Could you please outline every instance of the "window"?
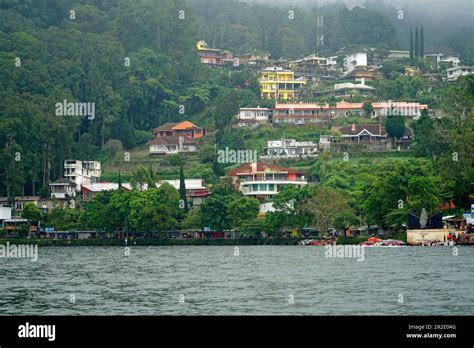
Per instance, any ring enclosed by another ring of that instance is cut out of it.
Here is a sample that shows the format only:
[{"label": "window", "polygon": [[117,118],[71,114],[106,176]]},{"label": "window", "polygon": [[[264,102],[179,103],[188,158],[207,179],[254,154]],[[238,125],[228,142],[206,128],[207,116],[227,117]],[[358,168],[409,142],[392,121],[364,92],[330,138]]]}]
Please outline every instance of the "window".
[{"label": "window", "polygon": [[252,191],[258,191],[258,184],[252,184]]},{"label": "window", "polygon": [[274,191],[275,189],[274,185],[275,186],[274,184],[269,184],[269,189],[267,190],[271,191]]}]

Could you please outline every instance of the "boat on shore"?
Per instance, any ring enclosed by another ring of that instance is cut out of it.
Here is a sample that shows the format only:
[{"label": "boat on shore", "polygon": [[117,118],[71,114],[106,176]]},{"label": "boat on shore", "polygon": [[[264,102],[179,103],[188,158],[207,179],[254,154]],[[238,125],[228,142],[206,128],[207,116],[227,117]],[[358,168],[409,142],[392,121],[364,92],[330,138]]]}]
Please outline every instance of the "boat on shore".
[{"label": "boat on shore", "polygon": [[302,241],[298,242],[298,245],[306,246],[310,245],[311,246],[317,246],[330,245],[334,244],[334,241],[331,239],[324,239],[318,240],[310,239],[306,239],[304,240],[300,240]]},{"label": "boat on shore", "polygon": [[[353,244],[358,246],[367,247],[404,247],[408,244],[400,240],[389,239],[385,240],[380,239],[375,237],[370,237],[368,240],[358,244]],[[313,240],[315,239],[306,239],[299,242],[298,245],[309,246],[320,246],[337,244],[337,240],[329,239]]]},{"label": "boat on shore", "polygon": [[368,247],[404,247],[408,244],[400,240],[390,239],[384,240],[378,239],[380,238],[371,237],[365,242],[360,243],[359,246]]}]

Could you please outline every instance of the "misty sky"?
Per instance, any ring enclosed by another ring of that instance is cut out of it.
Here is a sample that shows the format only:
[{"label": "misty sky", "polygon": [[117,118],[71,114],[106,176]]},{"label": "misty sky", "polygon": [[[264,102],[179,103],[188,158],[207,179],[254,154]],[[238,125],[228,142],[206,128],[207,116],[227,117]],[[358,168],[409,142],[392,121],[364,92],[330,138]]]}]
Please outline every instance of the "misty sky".
[{"label": "misty sky", "polygon": [[[474,26],[474,0],[383,0],[385,3],[401,9],[407,9],[414,12],[418,15],[422,15],[425,18],[443,22],[443,24],[448,23],[453,23],[459,27]],[[239,1],[250,3],[263,3],[271,5],[281,5],[286,6],[293,5],[303,7],[314,6],[318,0],[241,0]],[[324,0],[324,3],[342,2],[351,8],[357,5],[363,5],[366,0]]]},{"label": "misty sky", "polygon": [[[396,28],[398,41],[402,48],[408,49],[409,41],[409,33],[410,27],[425,27],[425,43],[428,48],[438,46],[441,41],[450,34],[456,33],[465,28],[472,28],[474,25],[474,0],[375,0],[375,2],[383,2],[394,7],[393,17],[390,17]],[[312,8],[317,4],[317,0],[238,0],[242,2],[253,3],[262,3],[275,6],[288,6],[292,5],[307,8]],[[336,3],[344,3],[350,8],[358,5],[362,7],[367,0],[323,0],[323,4]],[[403,23],[398,22],[396,16],[399,9],[405,11],[405,19]]]}]

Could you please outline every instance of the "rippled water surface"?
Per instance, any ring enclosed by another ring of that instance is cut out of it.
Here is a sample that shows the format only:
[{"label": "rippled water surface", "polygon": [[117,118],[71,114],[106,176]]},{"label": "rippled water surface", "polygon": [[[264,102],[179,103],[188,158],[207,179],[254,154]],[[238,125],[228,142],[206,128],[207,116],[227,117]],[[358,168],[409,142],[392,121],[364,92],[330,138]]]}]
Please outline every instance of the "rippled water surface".
[{"label": "rippled water surface", "polygon": [[[278,246],[240,246],[238,256],[234,256],[234,246],[165,246],[159,247],[131,247],[130,256],[124,256],[124,247],[40,247],[38,260],[0,258],[0,314],[31,315],[89,315],[292,315],[437,315],[474,314],[473,290],[474,286],[474,247],[458,247],[459,256],[453,256],[453,247],[366,248],[364,261],[347,258],[326,258],[324,247]],[[71,295],[75,296],[75,303],[71,303]]]}]

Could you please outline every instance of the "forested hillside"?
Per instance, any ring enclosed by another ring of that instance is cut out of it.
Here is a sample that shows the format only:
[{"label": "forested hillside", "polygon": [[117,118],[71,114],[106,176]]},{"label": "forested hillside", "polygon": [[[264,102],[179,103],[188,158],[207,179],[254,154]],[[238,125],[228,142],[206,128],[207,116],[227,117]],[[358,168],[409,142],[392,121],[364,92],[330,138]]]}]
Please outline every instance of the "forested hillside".
[{"label": "forested hillside", "polygon": [[[275,7],[231,1],[206,0],[122,0],[27,0],[0,2],[0,196],[47,194],[48,182],[61,178],[64,159],[103,160],[107,157],[107,143],[120,141],[127,150],[148,142],[153,128],[171,121],[192,120],[209,130],[216,130],[214,142],[240,148],[242,139],[225,131],[237,109],[243,106],[272,106],[259,99],[259,91],[254,70],[211,69],[199,63],[196,48],[197,40],[206,40],[210,46],[231,50],[236,54],[255,52],[268,52],[276,59],[282,57],[290,59],[315,53],[317,16],[316,9],[290,8]],[[324,21],[325,49],[321,54],[330,54],[350,45],[397,48],[396,31],[388,18],[377,11],[356,7],[350,11],[342,4],[324,5]],[[57,116],[55,105],[64,101],[95,103],[95,117]],[[381,85],[380,92],[391,86]]]},{"label": "forested hillside", "polygon": [[377,11],[357,7],[349,11],[342,3],[336,4],[325,4],[322,9],[313,8],[305,10],[294,7],[270,7],[266,5],[252,5],[235,1],[205,0],[190,0],[191,5],[204,21],[201,26],[199,34],[212,46],[228,49],[240,53],[246,53],[250,51],[268,52],[275,58],[285,57],[290,58],[301,57],[316,52],[316,45],[317,19],[318,15],[324,17],[324,40],[326,52],[333,52],[347,45],[366,45],[376,47],[381,46],[396,47],[396,32],[389,19]]},{"label": "forested hillside", "polygon": [[[149,138],[151,129],[168,121],[175,121],[200,115],[200,122],[206,126],[223,128],[236,108],[258,98],[253,77],[244,71],[238,74],[210,70],[200,65],[195,49],[197,39],[207,39],[210,44],[241,52],[268,51],[276,57],[285,56],[291,58],[313,52],[315,43],[314,36],[315,12],[294,9],[297,20],[288,20],[288,11],[259,5],[252,6],[234,1],[222,2],[211,0],[192,1],[192,9],[182,0],[53,0],[5,2],[0,3],[0,126],[2,195],[44,193],[49,180],[61,177],[63,159],[69,158],[89,159],[98,157],[109,139],[119,139],[127,149],[145,143]],[[349,43],[393,45],[395,33],[387,19],[373,11],[359,9],[350,10],[335,7],[327,9],[328,47],[336,49]],[[95,103],[95,118],[77,117],[59,117],[55,115],[55,104],[64,100]],[[249,88],[235,90],[246,82]],[[180,104],[184,106],[183,112],[178,112]]]}]

